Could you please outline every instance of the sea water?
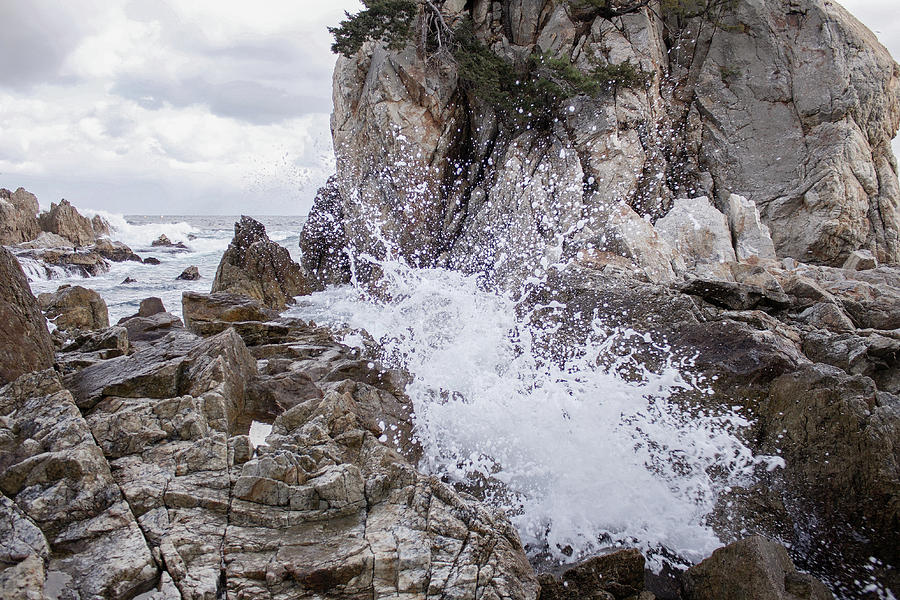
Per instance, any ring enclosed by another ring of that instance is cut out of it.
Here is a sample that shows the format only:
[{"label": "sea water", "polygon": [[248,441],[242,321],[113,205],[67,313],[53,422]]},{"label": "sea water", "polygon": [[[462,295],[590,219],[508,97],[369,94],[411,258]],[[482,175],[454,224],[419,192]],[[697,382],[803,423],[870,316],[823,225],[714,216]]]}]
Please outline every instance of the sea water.
[{"label": "sea water", "polygon": [[[700,560],[721,544],[707,522],[719,495],[730,486],[745,483],[761,460],[769,466],[778,462],[752,456],[739,435],[748,423],[735,412],[691,409],[678,399],[686,393],[708,393],[683,357],[670,356],[656,369],[647,368],[620,348],[657,343],[644,333],[605,327],[602,315],[596,314],[584,339],[570,340],[573,350],[562,364],[543,353],[549,331],[537,326],[518,308],[516,296],[490,290],[476,277],[439,269],[414,269],[396,261],[382,263],[381,292],[374,298],[364,287],[348,285],[300,298],[289,314],[327,325],[363,329],[380,342],[382,360],[390,366],[407,369],[414,377],[406,390],[414,405],[416,433],[424,449],[421,470],[478,490],[487,500],[507,512],[532,553],[569,561],[611,546],[640,547],[656,570],[666,561],[685,564]],[[157,257],[162,264],[113,263],[110,272],[91,278],[63,276],[48,280],[32,275],[33,292],[54,291],[60,284],[78,284],[98,290],[108,304],[111,322],[134,313],[143,297],[160,296],[169,311],[180,316],[182,291],[209,292],[218,261],[233,235],[234,217],[126,217],[104,214],[113,227],[113,238],[123,241],[142,257]],[[261,217],[271,238],[289,249],[296,260],[303,217]],[[161,234],[188,247],[184,252],[150,246]],[[196,281],[176,280],[184,268],[196,265],[203,277]],[[362,337],[350,334],[343,340],[349,345],[358,344]],[[127,276],[138,282],[121,284]]]},{"label": "sea water", "polygon": [[[160,297],[169,312],[181,317],[181,296],[184,291],[209,292],[221,257],[234,235],[234,224],[240,216],[124,216],[87,210],[81,210],[88,216],[99,214],[108,220],[112,228],[112,238],[123,242],[142,258],[153,257],[160,261],[159,266],[134,262],[112,263],[108,272],[95,277],[72,276],[59,269],[55,269],[52,280],[47,278],[43,268],[23,264],[34,294],[54,291],[61,285],[67,284],[88,287],[100,293],[108,306],[111,325],[115,324],[119,319],[136,313],[141,300],[151,296]],[[306,218],[297,216],[260,216],[255,218],[265,225],[270,238],[287,248],[295,260],[299,259],[299,233]],[[152,243],[164,234],[174,243],[182,242],[188,250],[154,247]],[[190,281],[176,279],[190,265],[197,266],[201,276],[200,280]],[[135,283],[122,283],[128,278],[134,279]]]}]

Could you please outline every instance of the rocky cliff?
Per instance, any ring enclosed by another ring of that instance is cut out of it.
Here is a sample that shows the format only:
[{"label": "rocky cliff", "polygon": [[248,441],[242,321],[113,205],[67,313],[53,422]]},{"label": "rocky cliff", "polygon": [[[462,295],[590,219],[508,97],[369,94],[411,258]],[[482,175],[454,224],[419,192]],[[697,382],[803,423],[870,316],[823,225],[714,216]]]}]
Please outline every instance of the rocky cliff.
[{"label": "rocky cliff", "polygon": [[354,56],[339,58],[335,71],[332,127],[337,160],[337,175],[320,194],[304,236],[308,249],[305,266],[327,281],[347,279],[347,266],[341,261],[322,261],[347,246],[358,253],[398,253],[413,263],[494,273],[501,282],[517,282],[544,259],[554,262],[571,247],[605,244],[598,227],[610,205],[622,201],[637,215],[653,221],[667,214],[675,198],[707,195],[724,214],[732,192],[754,201],[771,232],[777,253],[807,262],[840,265],[854,249],[869,249],[882,262],[900,261],[900,189],[890,143],[900,124],[900,68],[870,32],[840,6],[824,0],[748,0],[730,4],[721,13],[696,16],[671,8],[685,3],[656,3],[617,17],[600,2],[575,4],[556,0],[444,0],[439,11],[449,31],[468,22],[480,44],[517,68],[542,55],[566,61],[582,74],[623,65],[636,66],[643,77],[641,84],[613,85],[595,95],[575,94],[558,104],[542,125],[530,127],[506,119],[502,108],[471,85],[471,67],[428,45],[428,3],[420,6],[417,35],[401,50],[387,50],[382,43],[368,42]]}]

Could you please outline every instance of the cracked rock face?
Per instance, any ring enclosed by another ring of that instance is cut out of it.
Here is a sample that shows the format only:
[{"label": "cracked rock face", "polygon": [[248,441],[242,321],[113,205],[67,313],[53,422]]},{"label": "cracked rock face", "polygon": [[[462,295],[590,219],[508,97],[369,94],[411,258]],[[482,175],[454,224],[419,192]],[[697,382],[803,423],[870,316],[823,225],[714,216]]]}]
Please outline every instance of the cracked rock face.
[{"label": "cracked rock face", "polygon": [[[71,371],[63,381],[52,369],[23,376],[0,390],[0,590],[12,597],[40,597],[50,589],[63,589],[60,598],[130,598],[145,592],[150,598],[215,599],[224,596],[246,599],[424,597],[536,599],[539,586],[515,531],[504,515],[415,470],[409,405],[394,374],[369,364],[324,331],[298,321],[278,321],[279,329],[256,329],[243,320],[207,338],[176,328],[163,337],[140,341],[120,357],[65,362]],[[242,298],[218,294],[190,299],[210,317],[227,315],[222,302]],[[266,445],[255,448],[246,434],[251,420],[259,418],[274,424]],[[257,305],[254,317],[274,317]]]},{"label": "cracked rock face", "polygon": [[283,309],[297,296],[310,293],[311,289],[306,279],[306,275],[302,267],[292,260],[287,250],[269,239],[262,224],[249,217],[242,216],[240,221],[235,224],[235,236],[222,257],[212,285],[212,292],[226,292],[245,295],[258,300],[270,308]]},{"label": "cracked rock face", "polygon": [[[333,131],[338,173],[317,198],[303,244],[314,251],[309,266],[329,281],[349,278],[349,266],[341,261],[344,249],[381,256],[397,252],[412,264],[449,266],[469,271],[496,272],[500,284],[514,283],[578,239],[581,229],[599,226],[608,207],[622,201],[653,221],[667,214],[675,198],[708,195],[718,210],[727,214],[732,192],[757,206],[778,256],[839,266],[853,250],[869,249],[880,262],[900,262],[900,188],[890,143],[900,124],[900,69],[873,34],[835,3],[822,0],[752,0],[738,3],[719,28],[697,19],[680,20],[661,11],[643,11],[611,19],[568,11],[565,4],[533,0],[513,0],[500,5],[483,0],[469,3],[443,2],[445,20],[471,18],[478,38],[494,51],[520,63],[536,49],[555,53],[586,73],[593,64],[634,64],[653,77],[646,89],[622,88],[594,99],[582,96],[566,101],[552,127],[522,131],[507,126],[484,100],[460,87],[456,63],[419,54],[414,44],[394,52],[371,42],[351,58],[340,57],[335,70]],[[737,242],[739,252],[768,257],[773,248],[750,238]]]}]

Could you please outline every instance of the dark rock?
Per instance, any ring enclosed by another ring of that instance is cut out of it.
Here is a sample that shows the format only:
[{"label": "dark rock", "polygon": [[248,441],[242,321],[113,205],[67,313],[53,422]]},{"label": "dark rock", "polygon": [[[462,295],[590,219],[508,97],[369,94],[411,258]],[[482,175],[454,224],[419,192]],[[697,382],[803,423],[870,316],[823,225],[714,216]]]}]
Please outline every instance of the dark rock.
[{"label": "dark rock", "polygon": [[112,241],[108,239],[100,239],[94,245],[92,249],[95,253],[99,254],[105,258],[114,262],[123,262],[127,261],[140,262],[144,261],[126,245],[118,241]]},{"label": "dark rock", "polygon": [[95,242],[96,238],[90,219],[80,215],[77,211],[67,200],[63,199],[59,204],[52,203],[50,211],[39,215],[41,230],[59,235],[70,240],[78,247],[89,246]]},{"label": "dark rock", "polygon": [[109,327],[108,309],[105,302],[96,291],[79,286],[64,285],[59,287],[56,292],[39,294],[38,301],[47,318],[54,322],[57,328],[63,330],[95,330]]},{"label": "dark rock", "polygon": [[120,284],[121,285],[126,285],[135,283],[139,283],[138,282],[137,280],[130,277],[126,277]]},{"label": "dark rock", "polygon": [[833,595],[822,583],[810,576],[798,572],[783,546],[760,536],[754,536],[739,541],[717,550],[707,559],[687,570],[683,575],[683,593],[686,600],[833,600]]},{"label": "dark rock", "polygon": [[187,328],[201,335],[208,335],[212,333],[217,333],[238,322],[268,322],[278,317],[277,312],[265,306],[259,301],[244,295],[225,292],[217,292],[210,294],[203,294],[189,291],[182,294],[182,311]]},{"label": "dark rock", "polygon": [[201,277],[199,273],[198,267],[192,265],[186,268],[176,279],[181,280],[185,280],[192,281],[197,280]]},{"label": "dark rock", "polygon": [[302,256],[301,264],[321,286],[346,283],[350,281],[350,262],[348,256],[344,250],[347,246],[347,239],[343,229],[343,209],[339,190],[332,176],[325,186],[318,191],[311,210],[301,232],[299,244]]},{"label": "dark rock", "polygon": [[92,352],[104,350],[110,350],[100,358],[106,359],[127,354],[129,349],[129,343],[127,331],[124,327],[114,326],[98,331],[89,331],[80,333],[59,351],[64,352]]},{"label": "dark rock", "polygon": [[143,259],[144,264],[154,265],[158,265],[162,263],[161,262],[160,260],[154,257],[148,257]]},{"label": "dark rock", "polygon": [[696,279],[690,282],[680,289],[684,293],[700,297],[714,305],[735,310],[748,310],[758,308],[781,309],[790,306],[791,302],[789,297],[782,292],[762,288],[758,286],[725,281]]},{"label": "dark rock", "polygon": [[240,221],[235,224],[235,236],[221,259],[212,287],[212,292],[227,292],[241,294],[257,299],[270,308],[281,310],[297,296],[310,293],[313,288],[305,271],[291,259],[288,251],[269,239],[262,224],[247,216],[242,216]]},{"label": "dark rock", "polygon": [[150,297],[141,301],[137,315],[140,317],[148,317],[159,313],[166,312],[165,308],[161,299],[157,297]]},{"label": "dark rock", "polygon": [[163,233],[158,239],[153,241],[151,244],[152,247],[184,250],[188,249],[186,245],[182,242],[173,242]]},{"label": "dark rock", "polygon": [[874,382],[867,377],[850,375],[835,367],[814,363],[773,381],[768,401],[760,409],[760,453],[780,455],[785,461],[784,469],[776,471],[784,487],[784,494],[796,511],[795,517],[804,521],[804,529],[822,539],[840,540],[840,544],[831,543],[828,547],[807,550],[831,555],[838,567],[841,552],[854,552],[854,544],[861,544],[856,550],[865,558],[875,556],[887,564],[900,564],[900,548],[896,543],[896,534],[900,526],[900,400],[893,396],[877,392]]},{"label": "dark rock", "polygon": [[0,337],[0,384],[4,384],[30,371],[46,369],[52,365],[54,360],[54,352],[45,318],[41,312],[37,301],[32,294],[26,278],[16,258],[5,248],[0,247],[0,323],[3,331]]},{"label": "dark rock", "polygon": [[637,549],[627,549],[600,556],[593,557],[574,566],[566,568],[559,576],[544,574],[539,577],[541,588],[540,600],[578,600],[590,598],[611,598],[617,600],[623,600],[627,598],[636,598],[644,591],[644,558]]},{"label": "dark rock", "polygon": [[161,312],[144,317],[136,316],[121,320],[118,324],[127,329],[129,341],[133,344],[151,342],[166,336],[174,331],[183,330],[183,322],[177,317],[167,312]]}]

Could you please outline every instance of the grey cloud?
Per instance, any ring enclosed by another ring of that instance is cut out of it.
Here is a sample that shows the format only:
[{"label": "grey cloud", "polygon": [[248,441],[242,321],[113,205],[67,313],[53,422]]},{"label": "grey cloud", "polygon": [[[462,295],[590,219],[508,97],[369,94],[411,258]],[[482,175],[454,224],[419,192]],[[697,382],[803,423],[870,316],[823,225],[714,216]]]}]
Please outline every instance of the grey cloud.
[{"label": "grey cloud", "polygon": [[55,81],[60,67],[68,55],[88,32],[78,28],[81,22],[66,3],[42,1],[0,2],[0,23],[4,24],[0,38],[0,86],[11,88],[22,88],[39,83]]},{"label": "grey cloud", "polygon": [[186,80],[171,82],[149,79],[138,79],[120,80],[113,88],[113,93],[137,102],[148,109],[159,109],[165,102],[179,108],[194,105],[205,105],[216,115],[238,119],[252,124],[263,125],[275,123],[291,118],[311,113],[329,113],[331,109],[331,98],[292,93],[284,89],[248,80],[235,80],[222,83],[212,83],[200,77]]}]

